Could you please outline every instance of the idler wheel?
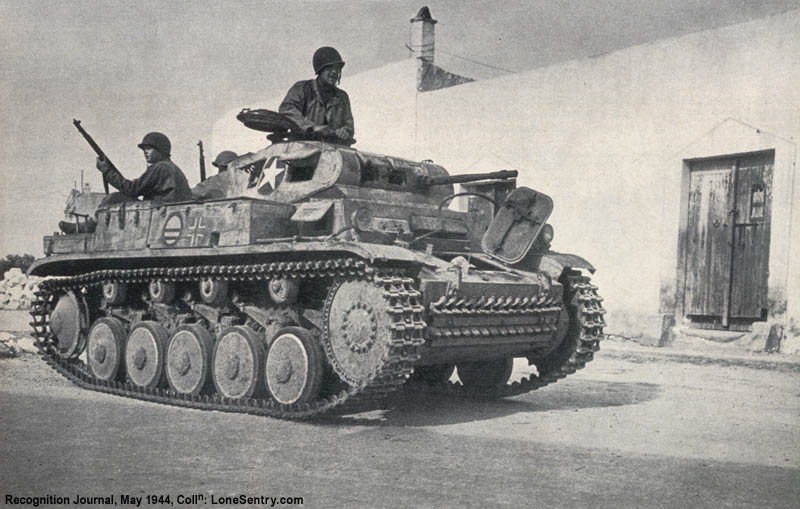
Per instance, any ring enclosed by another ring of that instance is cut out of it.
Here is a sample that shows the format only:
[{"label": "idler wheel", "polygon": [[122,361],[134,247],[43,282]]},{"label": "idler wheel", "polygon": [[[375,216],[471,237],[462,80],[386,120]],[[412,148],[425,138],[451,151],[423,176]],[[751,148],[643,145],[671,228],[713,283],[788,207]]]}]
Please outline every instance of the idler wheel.
[{"label": "idler wheel", "polygon": [[154,388],[161,385],[165,377],[164,361],[165,355],[165,346],[169,337],[167,332],[159,323],[152,321],[144,321],[136,324],[131,330],[125,348],[125,363],[128,380],[139,387]]},{"label": "idler wheel", "polygon": [[322,353],[320,347],[308,330],[298,327],[288,327],[279,331],[270,345],[266,360],[265,375],[268,391],[277,402],[284,404],[303,403],[315,400],[319,394],[323,372],[322,359]]},{"label": "idler wheel", "polygon": [[510,378],[513,368],[513,357],[507,357],[507,358],[470,362],[457,363],[457,370],[459,378],[464,386],[468,389],[472,389],[481,391],[485,391],[505,385]]},{"label": "idler wheel", "polygon": [[271,299],[277,304],[293,304],[297,299],[299,292],[299,280],[295,279],[281,278],[273,278],[268,283],[268,292]]},{"label": "idler wheel", "polygon": [[259,394],[263,391],[262,369],[264,358],[264,349],[263,342],[255,331],[245,326],[234,326],[223,331],[214,347],[212,361],[212,373],[213,381],[217,391],[221,396],[232,399],[249,398]]},{"label": "idler wheel", "polygon": [[175,283],[159,279],[150,281],[148,286],[149,294],[152,301],[156,303],[168,304],[173,301],[176,293]]},{"label": "idler wheel", "polygon": [[227,300],[228,296],[229,284],[227,280],[207,278],[200,281],[199,288],[201,298],[206,304],[214,306],[222,306]]},{"label": "idler wheel", "polygon": [[359,385],[367,381],[381,366],[389,350],[392,336],[392,324],[383,290],[370,282],[362,281],[348,281],[332,287],[325,310],[325,318],[327,333],[324,339],[325,354],[334,370],[341,378],[352,385]]},{"label": "idler wheel", "polygon": [[180,326],[170,339],[167,347],[166,358],[166,376],[170,387],[179,394],[189,394],[194,396],[198,395],[207,384],[213,338],[210,332],[198,324]]},{"label": "idler wheel", "polygon": [[119,305],[125,302],[127,295],[127,286],[125,283],[113,282],[105,282],[102,286],[102,295],[107,304],[112,305]]},{"label": "idler wheel", "polygon": [[77,357],[81,354],[85,345],[85,332],[87,321],[85,307],[74,292],[70,291],[60,297],[50,315],[50,327],[56,339],[56,352],[60,357],[65,359]]},{"label": "idler wheel", "polygon": [[96,320],[89,332],[87,341],[88,361],[89,369],[93,376],[100,380],[107,381],[117,380],[122,372],[123,366],[124,347],[126,336],[126,331],[122,322],[116,318],[105,317]]}]

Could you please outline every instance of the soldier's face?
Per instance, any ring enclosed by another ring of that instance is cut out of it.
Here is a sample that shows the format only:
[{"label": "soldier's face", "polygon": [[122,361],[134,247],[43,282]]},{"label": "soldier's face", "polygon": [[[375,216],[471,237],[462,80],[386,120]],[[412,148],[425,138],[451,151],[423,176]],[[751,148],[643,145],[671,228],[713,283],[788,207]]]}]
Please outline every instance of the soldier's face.
[{"label": "soldier's face", "polygon": [[320,73],[320,80],[324,83],[332,87],[337,86],[340,80],[342,71],[342,65],[329,65],[323,69]]},{"label": "soldier's face", "polygon": [[143,146],[142,149],[145,158],[147,162],[151,164],[160,161],[162,157],[161,153],[155,147],[147,146]]}]

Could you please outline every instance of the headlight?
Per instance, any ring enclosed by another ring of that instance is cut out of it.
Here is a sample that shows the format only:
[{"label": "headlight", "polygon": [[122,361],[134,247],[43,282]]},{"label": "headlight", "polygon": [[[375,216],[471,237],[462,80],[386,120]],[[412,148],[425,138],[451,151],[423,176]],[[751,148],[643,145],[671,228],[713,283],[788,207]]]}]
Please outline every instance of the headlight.
[{"label": "headlight", "polygon": [[354,211],[351,217],[351,224],[356,230],[360,232],[368,230],[371,228],[373,220],[373,215],[370,209],[365,207],[361,207]]},{"label": "headlight", "polygon": [[549,224],[545,224],[542,229],[541,234],[540,232],[541,237],[545,242],[549,244],[552,240],[554,236],[554,231],[553,227]]}]

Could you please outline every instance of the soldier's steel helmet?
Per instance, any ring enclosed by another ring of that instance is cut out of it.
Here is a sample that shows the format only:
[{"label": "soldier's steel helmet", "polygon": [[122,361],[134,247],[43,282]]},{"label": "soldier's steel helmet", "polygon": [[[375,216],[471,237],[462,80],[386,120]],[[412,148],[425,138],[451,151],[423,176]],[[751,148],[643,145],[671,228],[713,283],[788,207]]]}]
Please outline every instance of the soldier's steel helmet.
[{"label": "soldier's steel helmet", "polygon": [[211,164],[218,168],[222,167],[226,167],[230,162],[238,157],[238,156],[235,152],[226,150],[219,153]]},{"label": "soldier's steel helmet", "polygon": [[319,74],[324,68],[330,65],[341,64],[343,67],[345,64],[339,52],[334,47],[321,47],[316,50],[313,56],[313,65],[315,74]]},{"label": "soldier's steel helmet", "polygon": [[138,146],[141,150],[146,146],[154,147],[166,156],[171,156],[171,143],[167,136],[159,132],[150,132],[145,135],[142,141]]}]

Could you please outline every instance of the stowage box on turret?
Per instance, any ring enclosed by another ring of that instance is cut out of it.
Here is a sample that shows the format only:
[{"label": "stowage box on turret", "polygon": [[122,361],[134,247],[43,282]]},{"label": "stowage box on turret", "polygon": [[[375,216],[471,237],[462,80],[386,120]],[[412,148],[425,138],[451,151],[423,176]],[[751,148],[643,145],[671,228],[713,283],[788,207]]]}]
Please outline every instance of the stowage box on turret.
[{"label": "stowage box on turret", "polygon": [[[228,171],[202,182],[204,200],[163,204],[142,201],[98,209],[96,231],[44,237],[45,257],[33,263],[30,274],[54,277],[44,281],[32,312],[37,341],[44,358],[60,373],[84,388],[162,403],[298,419],[330,413],[352,413],[379,407],[396,390],[440,391],[455,396],[508,397],[536,389],[575,372],[591,360],[604,333],[602,301],[588,277],[595,269],[581,257],[550,251],[553,228],[546,222],[554,204],[548,196],[524,187],[515,188],[516,171],[453,177],[441,166],[359,151],[349,147],[285,135],[263,150],[240,157],[229,164]],[[513,359],[524,359],[531,368],[512,378]],[[448,207],[457,196],[469,200],[466,213]],[[455,194],[453,183],[461,183],[466,191]]]}]

